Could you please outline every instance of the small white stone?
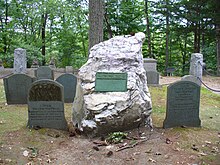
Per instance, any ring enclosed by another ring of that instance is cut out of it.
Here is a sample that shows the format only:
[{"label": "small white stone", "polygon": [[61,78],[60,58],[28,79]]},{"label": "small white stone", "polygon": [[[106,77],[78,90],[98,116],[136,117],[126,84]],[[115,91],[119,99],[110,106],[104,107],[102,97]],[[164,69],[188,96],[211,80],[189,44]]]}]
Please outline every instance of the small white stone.
[{"label": "small white stone", "polygon": [[24,151],[23,152],[23,156],[27,157],[29,154],[30,153],[26,150]]}]

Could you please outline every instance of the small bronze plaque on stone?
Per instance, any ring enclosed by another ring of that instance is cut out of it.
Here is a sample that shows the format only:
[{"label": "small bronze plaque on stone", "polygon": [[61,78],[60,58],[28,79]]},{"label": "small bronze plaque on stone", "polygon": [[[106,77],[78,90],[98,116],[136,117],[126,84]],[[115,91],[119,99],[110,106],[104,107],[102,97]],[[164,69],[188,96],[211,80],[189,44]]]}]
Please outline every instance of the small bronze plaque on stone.
[{"label": "small bronze plaque on stone", "polygon": [[97,72],[96,74],[95,87],[95,91],[100,92],[126,92],[127,90],[127,73],[121,73],[103,72]]}]

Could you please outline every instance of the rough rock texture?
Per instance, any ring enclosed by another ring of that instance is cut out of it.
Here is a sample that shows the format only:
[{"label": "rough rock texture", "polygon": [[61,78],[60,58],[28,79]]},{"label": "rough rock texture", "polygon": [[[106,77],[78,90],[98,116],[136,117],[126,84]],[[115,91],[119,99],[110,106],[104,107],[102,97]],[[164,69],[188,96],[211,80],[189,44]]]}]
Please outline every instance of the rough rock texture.
[{"label": "rough rock texture", "polygon": [[203,60],[203,55],[199,53],[194,53],[191,55],[190,70],[189,74],[195,76],[197,78],[202,79],[203,65],[204,65]]},{"label": "rough rock texture", "polygon": [[[151,113],[152,109],[151,99],[149,91],[148,92],[146,73],[143,66],[142,45],[145,37],[144,33],[139,32],[132,36],[118,36],[104,42],[98,44],[92,47],[89,54],[89,58],[86,64],[80,68],[78,75],[79,76],[77,86],[76,96],[73,105],[73,123],[87,134],[94,135],[100,135],[115,131],[122,131],[137,127],[144,122],[148,126],[152,127]],[[128,76],[127,85],[127,92],[95,92],[95,78],[96,72],[127,72]]]},{"label": "rough rock texture", "polygon": [[27,70],[27,63],[26,54],[26,50],[21,48],[18,48],[14,50],[14,73],[25,73],[27,72],[26,68]]}]

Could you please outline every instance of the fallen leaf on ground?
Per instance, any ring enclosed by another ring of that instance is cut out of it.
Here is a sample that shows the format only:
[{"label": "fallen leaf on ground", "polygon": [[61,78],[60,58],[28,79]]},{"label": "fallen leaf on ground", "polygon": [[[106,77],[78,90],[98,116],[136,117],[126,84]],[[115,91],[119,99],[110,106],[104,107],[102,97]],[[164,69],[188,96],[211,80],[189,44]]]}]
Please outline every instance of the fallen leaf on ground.
[{"label": "fallen leaf on ground", "polygon": [[150,158],[147,160],[153,163],[156,163],[156,161],[151,158]]},{"label": "fallen leaf on ground", "polygon": [[191,148],[192,149],[195,151],[199,151],[199,149],[194,143]]},{"label": "fallen leaf on ground", "polygon": [[166,144],[171,144],[173,142],[168,138],[166,138]]},{"label": "fallen leaf on ground", "polygon": [[112,156],[113,155],[113,151],[108,151],[106,155],[108,157]]},{"label": "fallen leaf on ground", "polygon": [[97,151],[99,151],[99,148],[97,146],[93,146],[93,149]]},{"label": "fallen leaf on ground", "polygon": [[202,153],[198,153],[202,156],[206,156],[209,155],[203,152],[200,152]]}]

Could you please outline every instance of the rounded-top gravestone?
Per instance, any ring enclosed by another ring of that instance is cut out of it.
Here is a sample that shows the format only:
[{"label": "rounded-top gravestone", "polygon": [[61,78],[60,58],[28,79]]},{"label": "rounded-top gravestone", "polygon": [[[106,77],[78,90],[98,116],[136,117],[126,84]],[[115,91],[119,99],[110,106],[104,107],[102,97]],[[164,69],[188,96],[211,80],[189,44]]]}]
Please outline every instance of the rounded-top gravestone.
[{"label": "rounded-top gravestone", "polygon": [[64,113],[64,99],[63,86],[57,82],[56,81],[48,80],[38,80],[32,84],[30,90],[29,89],[28,102],[28,124],[27,124],[29,128],[37,127],[44,128],[51,128],[58,129],[67,130],[67,124]]},{"label": "rounded-top gravestone", "polygon": [[55,80],[58,82],[63,85],[64,89],[64,102],[67,103],[73,103],[76,91],[76,86],[77,80],[76,76],[75,76],[72,74],[64,74],[60,76]]}]

